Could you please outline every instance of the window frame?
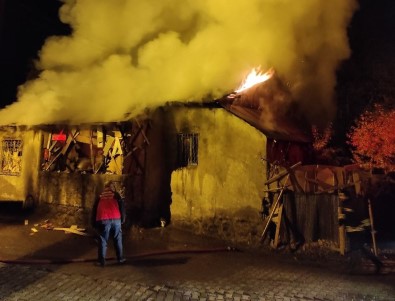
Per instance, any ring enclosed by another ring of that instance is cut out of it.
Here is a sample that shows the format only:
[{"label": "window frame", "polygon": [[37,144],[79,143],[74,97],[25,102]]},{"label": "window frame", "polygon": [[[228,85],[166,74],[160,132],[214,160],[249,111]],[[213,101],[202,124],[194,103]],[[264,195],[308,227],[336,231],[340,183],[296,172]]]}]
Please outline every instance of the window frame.
[{"label": "window frame", "polygon": [[199,138],[199,134],[194,132],[195,133],[189,132],[183,132],[181,133],[177,133],[177,164],[178,168],[191,167],[196,167],[198,164],[198,160]]},{"label": "window frame", "polygon": [[[0,170],[0,174],[3,175],[17,176],[21,175],[22,169],[23,144],[23,140],[20,138],[3,138],[1,141],[1,155]],[[16,164],[18,169],[14,172],[12,168],[9,170],[4,170],[9,165],[14,165]],[[14,160],[14,153],[17,153],[17,162],[12,162],[16,160]],[[11,150],[8,154],[5,153]]]}]

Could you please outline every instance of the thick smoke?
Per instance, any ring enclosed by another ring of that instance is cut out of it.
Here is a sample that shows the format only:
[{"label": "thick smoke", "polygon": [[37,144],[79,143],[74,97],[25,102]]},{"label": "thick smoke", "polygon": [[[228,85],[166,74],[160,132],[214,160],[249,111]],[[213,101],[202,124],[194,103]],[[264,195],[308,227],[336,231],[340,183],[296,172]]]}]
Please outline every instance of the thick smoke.
[{"label": "thick smoke", "polygon": [[126,112],[136,116],[147,108],[158,106],[170,101],[196,101],[219,98],[234,90],[253,67],[261,66],[263,70],[272,67],[290,88],[294,99],[300,102],[301,108],[322,119],[331,117],[334,112],[333,98],[335,82],[335,71],[340,61],[348,57],[350,53],[346,30],[356,5],[354,0],[182,0],[65,0],[59,12],[62,22],[70,24],[73,30],[72,36],[51,37],[43,45],[38,66],[42,70],[39,77],[19,87],[18,100],[0,112],[0,120],[3,125],[12,123],[30,125],[61,122],[78,123],[115,121],[124,118]]}]

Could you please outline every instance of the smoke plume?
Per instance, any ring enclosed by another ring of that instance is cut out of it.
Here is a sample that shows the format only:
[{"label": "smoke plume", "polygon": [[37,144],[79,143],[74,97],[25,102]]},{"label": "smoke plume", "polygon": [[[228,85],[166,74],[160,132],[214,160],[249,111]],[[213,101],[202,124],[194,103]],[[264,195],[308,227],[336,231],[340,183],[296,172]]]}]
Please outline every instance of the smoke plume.
[{"label": "smoke plume", "polygon": [[292,92],[293,98],[300,103],[300,107],[313,119],[315,115],[321,119],[330,118],[334,112],[333,100],[335,81],[335,72],[340,62],[350,55],[346,29],[356,7],[356,0],[230,0],[77,0],[65,0],[59,12],[60,20],[72,27],[72,35],[51,37],[47,39],[40,52],[37,66],[41,71],[39,77],[20,86],[16,102],[0,111],[0,123],[5,124],[17,124],[32,125],[65,122],[75,124],[82,123],[115,121],[123,119],[126,113],[137,116],[147,108],[159,106],[171,101],[199,101],[221,97],[237,88],[245,76],[253,68],[260,65],[263,70],[273,67]]}]

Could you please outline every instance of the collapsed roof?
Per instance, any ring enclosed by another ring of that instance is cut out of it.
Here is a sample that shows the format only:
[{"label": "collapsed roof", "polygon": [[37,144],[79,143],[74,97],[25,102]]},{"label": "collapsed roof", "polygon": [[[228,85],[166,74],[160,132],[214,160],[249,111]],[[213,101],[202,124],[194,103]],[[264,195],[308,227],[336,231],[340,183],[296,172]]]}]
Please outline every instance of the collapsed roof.
[{"label": "collapsed roof", "polygon": [[264,82],[255,85],[241,92],[231,94],[218,100],[218,103],[227,110],[245,121],[262,132],[267,136],[273,139],[300,142],[310,142],[311,138],[305,122],[299,117],[297,104],[292,98],[291,94],[286,87],[282,83],[276,75]]}]

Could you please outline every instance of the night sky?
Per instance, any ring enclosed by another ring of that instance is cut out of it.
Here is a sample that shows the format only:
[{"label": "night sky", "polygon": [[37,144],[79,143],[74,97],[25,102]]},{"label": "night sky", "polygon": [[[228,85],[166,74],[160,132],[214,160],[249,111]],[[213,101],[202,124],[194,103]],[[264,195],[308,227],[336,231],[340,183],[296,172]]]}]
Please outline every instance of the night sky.
[{"label": "night sky", "polygon": [[[342,127],[348,127],[354,118],[364,109],[366,105],[376,101],[392,102],[395,96],[395,4],[395,0],[360,0],[360,8],[355,14],[349,29],[350,44],[352,49],[352,57],[343,63],[338,73],[337,99],[339,110],[338,118]],[[59,21],[58,12],[61,3],[54,0],[0,0],[0,108],[15,101],[17,86],[24,83],[27,79],[35,77],[33,63],[46,37],[53,35],[66,35],[70,33],[70,28]]]},{"label": "night sky", "polygon": [[0,0],[0,103],[2,107],[15,101],[17,86],[24,83],[28,78],[34,76],[33,61],[38,58],[38,53],[47,37],[53,35],[64,35],[70,33],[70,28],[64,24],[61,23],[58,17],[58,10],[61,5],[60,1],[50,0]]}]

